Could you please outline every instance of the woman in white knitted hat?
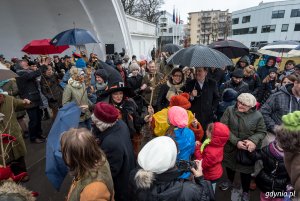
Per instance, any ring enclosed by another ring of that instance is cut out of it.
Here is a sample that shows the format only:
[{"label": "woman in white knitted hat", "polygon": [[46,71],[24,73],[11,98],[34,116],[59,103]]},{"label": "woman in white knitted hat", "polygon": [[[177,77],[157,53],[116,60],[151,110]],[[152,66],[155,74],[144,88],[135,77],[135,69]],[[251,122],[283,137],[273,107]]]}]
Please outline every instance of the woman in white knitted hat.
[{"label": "woman in white knitted hat", "polygon": [[210,193],[211,187],[209,187],[210,183],[207,183],[203,178],[202,167],[200,161],[195,161],[197,166],[196,171],[193,167],[191,170],[194,175],[195,183],[187,180],[179,180],[178,177],[180,173],[175,165],[177,154],[177,147],[175,142],[169,137],[165,136],[161,136],[153,139],[145,145],[138,155],[138,163],[139,167],[131,172],[130,179],[130,184],[132,192],[132,196],[131,201],[153,200],[166,200],[189,201],[191,200],[196,201],[207,201],[213,199],[213,193]]},{"label": "woman in white knitted hat", "polygon": [[249,188],[251,180],[251,175],[254,171],[254,162],[253,164],[248,161],[242,160],[236,156],[242,152],[247,156],[247,152],[252,152],[257,149],[261,146],[261,142],[264,138],[266,134],[266,129],[262,115],[259,111],[256,110],[256,98],[252,94],[248,93],[243,93],[238,96],[236,105],[228,107],[221,118],[221,122],[225,124],[229,127],[230,131],[230,136],[228,141],[224,148],[224,155],[223,164],[226,168],[228,178],[230,182],[223,182],[220,186],[222,190],[226,190],[230,188],[234,179],[235,173],[239,172],[241,176],[241,180],[243,192],[241,201],[249,201]]}]

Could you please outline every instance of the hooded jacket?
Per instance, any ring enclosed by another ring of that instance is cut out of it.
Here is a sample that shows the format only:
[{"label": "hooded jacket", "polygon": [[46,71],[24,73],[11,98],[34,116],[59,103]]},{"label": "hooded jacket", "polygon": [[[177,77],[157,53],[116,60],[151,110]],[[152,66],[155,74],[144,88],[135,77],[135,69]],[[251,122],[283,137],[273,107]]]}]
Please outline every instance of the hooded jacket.
[{"label": "hooded jacket", "polygon": [[274,65],[270,67],[266,65],[258,68],[257,71],[257,73],[261,79],[262,80],[264,80],[267,75],[269,74],[269,70],[272,69],[276,69],[277,71],[277,68],[275,66],[276,62],[276,58],[272,57],[268,58],[268,59],[266,63],[267,64],[269,60],[273,60],[274,61]]},{"label": "hooded jacket", "polygon": [[222,164],[224,152],[224,147],[227,142],[229,138],[229,130],[227,126],[219,122],[215,122],[217,123],[214,123],[214,127],[212,133],[212,137],[210,142],[204,149],[202,153],[202,165],[204,178],[211,181],[216,180],[222,177],[223,171]]},{"label": "hooded jacket", "polygon": [[268,131],[273,132],[275,125],[281,125],[282,123],[282,119],[281,121],[282,116],[292,112],[295,111],[300,110],[300,102],[298,102],[296,98],[293,94],[292,92],[293,84],[289,84],[284,87],[282,87],[278,93],[272,94],[269,98],[261,108],[260,110],[262,114]]},{"label": "hooded jacket", "polygon": [[130,188],[132,192],[132,196],[131,201],[175,201],[173,200],[182,201],[208,201],[213,200],[210,195],[208,183],[202,177],[198,178],[195,178],[196,184],[190,181],[184,180],[178,180],[179,173],[177,169],[173,168],[161,174],[155,174],[151,172],[141,172],[137,169],[133,170],[130,175]]}]

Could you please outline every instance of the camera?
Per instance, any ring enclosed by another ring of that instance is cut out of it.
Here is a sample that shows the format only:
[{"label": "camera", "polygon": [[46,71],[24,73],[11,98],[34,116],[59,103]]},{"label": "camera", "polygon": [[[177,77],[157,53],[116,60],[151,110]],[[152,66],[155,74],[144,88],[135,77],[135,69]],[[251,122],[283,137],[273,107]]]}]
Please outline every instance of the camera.
[{"label": "camera", "polygon": [[179,160],[180,161],[176,162],[176,165],[180,172],[191,172],[191,168],[197,169],[197,165],[195,161]]}]

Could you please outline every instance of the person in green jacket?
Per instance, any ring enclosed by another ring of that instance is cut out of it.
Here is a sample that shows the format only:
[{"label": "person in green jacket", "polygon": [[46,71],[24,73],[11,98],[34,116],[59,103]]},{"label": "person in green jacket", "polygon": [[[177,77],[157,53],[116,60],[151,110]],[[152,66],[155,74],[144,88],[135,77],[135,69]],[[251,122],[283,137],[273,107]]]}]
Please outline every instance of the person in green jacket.
[{"label": "person in green jacket", "polygon": [[243,93],[238,96],[236,105],[228,107],[221,118],[221,122],[225,124],[229,127],[230,131],[230,135],[229,140],[226,144],[224,148],[224,157],[223,164],[226,168],[227,175],[230,182],[223,182],[220,186],[222,190],[226,190],[231,187],[232,183],[234,180],[235,172],[239,172],[241,176],[241,180],[243,192],[241,201],[249,201],[249,188],[251,180],[251,173],[254,172],[254,165],[246,165],[242,164],[237,161],[237,154],[238,150],[243,150],[251,152],[257,149],[261,146],[261,142],[264,138],[266,134],[266,129],[264,121],[261,113],[255,109],[256,103],[256,99],[252,94],[248,93]]}]

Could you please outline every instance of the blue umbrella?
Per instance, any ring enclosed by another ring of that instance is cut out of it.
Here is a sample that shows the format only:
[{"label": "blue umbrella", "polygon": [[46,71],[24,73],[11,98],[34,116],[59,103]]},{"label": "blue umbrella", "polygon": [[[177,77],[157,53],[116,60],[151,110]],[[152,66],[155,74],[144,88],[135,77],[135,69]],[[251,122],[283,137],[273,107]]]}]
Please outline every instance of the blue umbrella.
[{"label": "blue umbrella", "polygon": [[46,174],[49,180],[58,191],[68,171],[67,167],[62,159],[62,155],[60,147],[60,137],[62,133],[72,128],[77,128],[80,120],[80,116],[81,112],[80,108],[77,106],[75,102],[72,102],[67,104],[59,110],[58,114],[49,133],[47,142],[46,151]]},{"label": "blue umbrella", "polygon": [[79,45],[83,45],[89,43],[97,43],[97,41],[94,36],[90,33],[90,31],[83,29],[74,28],[74,29],[67,30],[62,32],[58,34],[52,39],[50,43],[56,46],[67,45],[75,45],[73,46]]}]

